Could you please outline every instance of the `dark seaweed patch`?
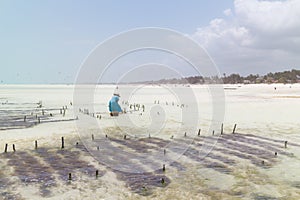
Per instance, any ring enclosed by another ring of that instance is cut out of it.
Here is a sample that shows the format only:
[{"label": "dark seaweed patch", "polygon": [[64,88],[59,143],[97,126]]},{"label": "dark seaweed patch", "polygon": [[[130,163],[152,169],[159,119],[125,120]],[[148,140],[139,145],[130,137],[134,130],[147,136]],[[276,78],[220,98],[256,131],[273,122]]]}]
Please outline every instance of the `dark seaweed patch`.
[{"label": "dark seaweed patch", "polygon": [[222,173],[228,174],[228,173],[232,172],[232,169],[229,168],[225,165],[219,162],[215,162],[213,161],[207,160],[207,157],[203,157],[205,158],[199,156],[200,152],[198,150],[192,149],[188,149],[183,155],[198,162],[203,166],[207,168],[210,168]]},{"label": "dark seaweed patch", "polygon": [[[58,174],[61,180],[68,181],[68,174],[72,172],[72,181],[78,180],[75,173],[79,172],[87,175],[96,177],[96,168],[88,163],[79,159],[80,151],[56,150],[52,150],[44,148],[39,148],[35,151],[32,151],[32,154],[28,152],[20,151],[13,153],[7,153],[4,157],[8,159],[7,165],[12,166],[14,170],[14,174],[23,182],[27,184],[38,184],[40,189],[40,195],[43,197],[48,197],[52,195],[51,191],[51,187],[56,186],[55,174]],[[6,186],[6,179],[0,178],[1,190]],[[98,177],[103,176],[105,172],[98,170]],[[46,164],[41,162],[36,158],[41,158]],[[1,184],[3,180],[4,184]]]},{"label": "dark seaweed patch", "polygon": [[56,184],[55,179],[50,168],[40,163],[35,157],[30,154],[26,152],[17,152],[13,154],[12,153],[7,164],[14,167],[14,174],[18,176],[19,179],[23,182],[27,184],[30,183],[35,183],[40,185],[40,190],[44,190],[44,188],[52,187],[57,185]]},{"label": "dark seaweed patch", "polygon": [[278,198],[273,197],[265,195],[259,194],[254,194],[253,197],[254,195],[254,200],[277,200]]},{"label": "dark seaweed patch", "polygon": [[164,147],[166,147],[170,142],[171,141],[164,140],[159,138],[153,137],[149,138],[143,138],[139,140],[147,143],[149,143],[154,144],[161,148]]},{"label": "dark seaweed patch", "polygon": [[293,187],[294,187],[298,189],[300,189],[300,181],[295,181],[297,182],[294,182],[290,185]]},{"label": "dark seaweed patch", "polygon": [[[274,158],[273,153],[267,150],[262,149],[248,146],[241,143],[232,142],[227,140],[223,138],[219,138],[217,142],[223,145],[223,147],[240,152],[253,156],[255,156],[261,159],[262,160],[268,160],[270,164],[271,163],[276,161],[272,158]],[[206,139],[210,139],[208,136]]]},{"label": "dark seaweed patch", "polygon": [[13,105],[15,109],[12,109],[0,110],[0,130],[18,129],[27,128],[34,126],[40,123],[57,122],[63,121],[67,121],[76,120],[74,119],[55,119],[55,114],[53,113],[59,113],[61,109],[55,108],[52,109],[48,108],[37,108],[37,104],[35,103],[23,103],[19,104],[13,103],[8,103],[4,105]]},{"label": "dark seaweed patch", "polygon": [[262,162],[261,161],[261,160],[257,158],[254,156],[246,154],[231,150],[228,149],[215,147],[214,150],[214,151],[218,151],[228,155],[235,156],[241,159],[248,160],[253,164],[257,165]]},{"label": "dark seaweed patch", "polygon": [[[267,141],[271,141],[273,142],[283,144],[279,146],[283,146],[283,145],[285,141],[285,140],[274,139],[261,136],[250,134],[243,134],[243,136],[248,137],[252,137],[261,139]],[[300,145],[292,142],[287,143],[292,146],[300,147]]]},{"label": "dark seaweed patch", "polygon": [[128,148],[130,148],[134,150],[139,153],[149,153],[149,149],[159,149],[152,146],[146,144],[146,143],[139,140],[130,140],[132,139],[122,140],[114,138],[110,138],[111,141],[124,145]]},{"label": "dark seaweed patch", "polygon": [[132,191],[141,195],[147,196],[152,194],[152,189],[156,187],[165,187],[170,184],[170,179],[164,175],[160,174],[146,173],[138,173],[140,174],[134,173],[126,173],[118,171],[114,171],[119,179],[125,181],[128,188]]},{"label": "dark seaweed patch", "polygon": [[2,198],[4,199],[2,200],[21,200],[24,198],[20,198],[22,197],[18,194],[13,194],[9,192],[4,192],[0,193]]},{"label": "dark seaweed patch", "polygon": [[280,146],[279,145],[275,145],[271,143],[262,141],[255,139],[245,137],[242,135],[235,135],[234,137],[230,136],[226,136],[223,138],[230,140],[246,143],[245,144],[251,145],[253,147],[257,146],[260,147],[264,148],[265,150],[269,150],[273,152],[277,152],[281,154],[281,155],[285,155],[289,156],[292,155],[279,149]]},{"label": "dark seaweed patch", "polygon": [[[95,174],[95,173],[97,169],[93,166],[84,161],[79,159],[79,156],[77,156],[81,153],[78,151],[59,150],[55,151],[50,151],[46,149],[39,149],[39,151],[37,152],[44,161],[59,175],[60,179],[65,180],[63,181],[68,181],[69,177],[68,176],[69,173],[73,173],[77,171],[89,175]],[[76,175],[76,174],[72,175],[72,180],[77,180]],[[105,173],[101,171],[98,176],[100,176],[104,174]]]},{"label": "dark seaweed patch", "polygon": [[183,171],[186,170],[186,167],[179,162],[175,161],[171,163],[170,166],[175,168],[179,171]]}]

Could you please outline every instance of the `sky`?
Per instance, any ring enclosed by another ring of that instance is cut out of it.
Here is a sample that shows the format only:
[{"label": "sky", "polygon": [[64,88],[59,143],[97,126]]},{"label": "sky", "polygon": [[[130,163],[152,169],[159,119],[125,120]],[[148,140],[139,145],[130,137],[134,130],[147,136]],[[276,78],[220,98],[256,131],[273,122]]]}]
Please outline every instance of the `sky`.
[{"label": "sky", "polygon": [[[67,0],[39,0],[18,1],[0,0],[0,70],[0,82],[4,84],[25,84],[74,83],[83,62],[96,46],[116,34],[136,28],[147,27],[158,27],[171,29],[182,33],[198,42],[208,53],[218,68],[221,74],[239,73],[243,75],[252,74],[265,74],[271,71],[280,71],[300,68],[300,6],[300,0],[287,0],[283,1],[269,0],[199,0],[181,1],[167,0],[163,1],[157,0],[148,1],[132,0],[91,1]],[[192,71],[187,70],[187,75],[193,75]],[[119,71],[117,64],[114,70]]]}]

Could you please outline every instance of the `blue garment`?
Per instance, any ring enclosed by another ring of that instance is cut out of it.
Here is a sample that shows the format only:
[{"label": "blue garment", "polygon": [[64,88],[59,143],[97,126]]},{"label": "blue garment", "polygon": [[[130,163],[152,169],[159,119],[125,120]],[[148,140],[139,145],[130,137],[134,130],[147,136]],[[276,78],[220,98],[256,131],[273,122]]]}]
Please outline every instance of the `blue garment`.
[{"label": "blue garment", "polygon": [[109,102],[109,111],[112,112],[122,112],[122,110],[119,104],[118,105],[119,97],[114,95]]}]

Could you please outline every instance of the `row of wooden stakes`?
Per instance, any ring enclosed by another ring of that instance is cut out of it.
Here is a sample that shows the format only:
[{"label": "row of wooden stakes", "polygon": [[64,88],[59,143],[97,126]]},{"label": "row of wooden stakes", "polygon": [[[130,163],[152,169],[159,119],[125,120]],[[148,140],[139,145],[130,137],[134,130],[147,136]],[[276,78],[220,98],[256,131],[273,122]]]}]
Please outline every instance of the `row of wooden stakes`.
[{"label": "row of wooden stakes", "polygon": [[[64,149],[65,146],[64,137],[61,137],[61,149]],[[7,143],[5,144],[4,153],[7,153],[8,148],[8,144]],[[237,124],[235,124],[233,129],[232,134],[235,134],[235,129],[236,131]],[[222,122],[221,129],[221,135],[224,134],[223,125],[223,124]],[[14,143],[12,146],[13,150],[14,153],[16,151],[16,147]],[[35,149],[39,148],[38,147],[38,143],[36,139],[35,144]],[[287,148],[287,145],[288,141],[285,141],[284,143],[284,147]],[[201,133],[201,129],[200,130],[199,128],[197,136],[198,135],[199,137]],[[187,135],[186,131],[184,134],[184,137],[188,136]],[[127,139],[127,137],[128,136],[124,135],[124,139]],[[94,140],[94,136],[92,133],[92,140]],[[175,136],[171,136],[171,139],[175,138],[173,137]],[[150,133],[149,135],[149,139],[151,137]],[[212,134],[213,136],[214,134],[214,130]],[[108,136],[106,135],[105,137],[107,138]],[[75,144],[78,145],[78,142]]]}]

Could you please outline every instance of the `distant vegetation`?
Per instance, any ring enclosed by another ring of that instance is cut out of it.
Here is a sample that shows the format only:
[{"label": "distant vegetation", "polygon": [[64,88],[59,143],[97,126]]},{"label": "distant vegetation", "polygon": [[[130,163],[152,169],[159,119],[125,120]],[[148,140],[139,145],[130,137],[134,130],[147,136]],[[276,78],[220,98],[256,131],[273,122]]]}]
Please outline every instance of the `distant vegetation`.
[{"label": "distant vegetation", "polygon": [[247,84],[270,83],[300,83],[300,70],[296,70],[294,69],[290,71],[289,71],[270,73],[267,74],[263,76],[261,76],[257,74],[255,75],[251,74],[245,77],[242,76],[238,74],[233,74],[227,75],[224,73],[222,77],[215,76],[211,77],[207,77],[197,76],[187,77],[179,79],[174,78],[172,79],[162,79],[158,81],[152,81],[142,82],[150,84],[152,83],[159,84],[210,84],[216,83],[233,84],[237,84],[242,83]]}]

